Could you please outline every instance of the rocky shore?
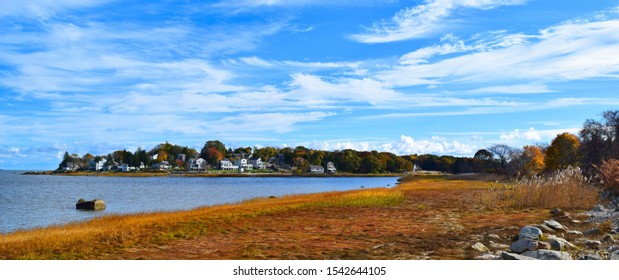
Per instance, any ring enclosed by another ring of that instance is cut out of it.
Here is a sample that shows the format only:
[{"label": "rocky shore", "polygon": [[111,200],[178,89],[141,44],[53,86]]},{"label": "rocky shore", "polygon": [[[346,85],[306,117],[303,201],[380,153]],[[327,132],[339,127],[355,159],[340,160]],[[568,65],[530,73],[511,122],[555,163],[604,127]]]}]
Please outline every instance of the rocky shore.
[{"label": "rocky shore", "polygon": [[538,224],[512,228],[520,231],[511,236],[499,236],[495,234],[484,235],[483,239],[471,246],[472,250],[478,252],[477,260],[619,260],[619,208],[615,201],[606,206],[597,205],[589,211],[572,216],[571,214],[560,209],[554,209],[550,210],[551,219],[542,221]]}]

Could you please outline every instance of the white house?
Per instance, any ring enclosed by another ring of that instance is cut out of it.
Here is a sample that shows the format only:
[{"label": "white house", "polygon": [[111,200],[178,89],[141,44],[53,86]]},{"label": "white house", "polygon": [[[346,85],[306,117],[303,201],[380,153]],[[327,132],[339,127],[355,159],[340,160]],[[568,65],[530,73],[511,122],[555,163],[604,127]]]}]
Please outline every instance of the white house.
[{"label": "white house", "polygon": [[125,172],[129,172],[131,169],[131,168],[128,164],[124,163],[119,166],[119,171]]},{"label": "white house", "polygon": [[310,172],[313,173],[319,174],[324,173],[324,167],[323,167],[319,165],[310,165]]},{"label": "white house", "polygon": [[201,158],[194,159],[196,158],[191,158],[190,161],[190,169],[193,171],[204,171],[206,168],[206,160],[205,160]]},{"label": "white house", "polygon": [[230,170],[234,171],[235,170],[239,170],[239,166],[238,165],[234,165],[233,163],[226,159],[220,161],[220,166],[221,170]]},{"label": "white house", "polygon": [[327,164],[327,173],[332,174],[336,173],[336,169],[334,163],[330,161]]},{"label": "white house", "polygon": [[102,158],[98,161],[93,160],[95,159],[91,159],[89,163],[89,169],[97,171],[103,170],[104,168],[104,166],[107,161],[106,159]]},{"label": "white house", "polygon": [[252,170],[253,168],[254,167],[250,164],[249,164],[247,159],[243,157],[242,157],[234,160],[234,165],[238,167],[241,172],[245,171],[246,170]]},{"label": "white house", "polygon": [[168,161],[161,161],[163,162],[153,164],[153,169],[158,170],[167,170],[171,169],[171,166]]},{"label": "white house", "polygon": [[249,164],[253,166],[254,169],[265,169],[265,165],[260,158],[256,158],[258,159],[250,159],[248,162]]}]

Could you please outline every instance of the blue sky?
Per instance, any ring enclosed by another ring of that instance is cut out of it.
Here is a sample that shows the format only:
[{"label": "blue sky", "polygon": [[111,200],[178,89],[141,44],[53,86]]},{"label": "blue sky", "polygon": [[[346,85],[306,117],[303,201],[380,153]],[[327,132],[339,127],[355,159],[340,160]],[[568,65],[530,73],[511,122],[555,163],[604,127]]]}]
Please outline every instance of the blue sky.
[{"label": "blue sky", "polygon": [[351,1],[301,0],[173,1],[58,0],[0,1],[0,169],[55,169],[63,152],[105,154],[117,149],[149,148],[164,141],[200,149],[206,140],[219,139],[229,146],[302,146],[330,150],[347,148],[387,151],[399,154],[427,153],[471,156],[478,149],[502,142],[515,147],[551,141],[559,132],[577,132],[587,118],[599,119],[601,111],[616,110],[619,104],[619,1],[466,0],[386,1],[371,0]]}]

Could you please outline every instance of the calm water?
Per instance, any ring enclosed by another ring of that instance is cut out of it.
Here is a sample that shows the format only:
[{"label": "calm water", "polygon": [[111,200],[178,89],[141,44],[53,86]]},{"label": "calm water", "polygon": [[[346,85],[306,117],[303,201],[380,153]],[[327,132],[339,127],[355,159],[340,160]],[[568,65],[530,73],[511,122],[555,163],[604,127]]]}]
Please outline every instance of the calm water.
[{"label": "calm water", "polygon": [[[278,178],[241,178],[207,177],[200,178],[156,177],[131,178],[119,177],[78,177],[33,175],[19,175],[24,171],[0,171],[0,234],[21,229],[25,229],[82,220],[113,213],[129,213],[191,209],[201,206],[237,202],[251,198],[331,191],[357,189],[361,186],[369,187],[394,186],[397,178],[393,177],[374,178],[370,177],[338,178],[308,178],[300,177]],[[75,209],[75,203],[79,198],[90,199],[99,198],[106,201],[107,209],[102,211],[79,211]]]}]

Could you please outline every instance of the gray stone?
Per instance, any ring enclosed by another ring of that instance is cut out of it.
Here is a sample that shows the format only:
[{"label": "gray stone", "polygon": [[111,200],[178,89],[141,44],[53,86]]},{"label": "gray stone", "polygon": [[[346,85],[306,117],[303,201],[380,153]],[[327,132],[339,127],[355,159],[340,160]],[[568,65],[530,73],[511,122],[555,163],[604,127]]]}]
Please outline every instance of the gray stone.
[{"label": "gray stone", "polygon": [[619,260],[619,250],[615,250],[617,251],[613,251],[610,255],[609,259],[612,260]]},{"label": "gray stone", "polygon": [[486,237],[487,240],[501,240],[501,238],[496,234],[488,234]]},{"label": "gray stone", "polygon": [[500,260],[501,258],[500,256],[491,254],[483,254],[474,258],[476,259],[474,260]]},{"label": "gray stone", "polygon": [[613,236],[610,234],[605,234],[602,238],[602,240],[603,242],[612,243],[615,241]]},{"label": "gray stone", "polygon": [[498,243],[491,241],[488,242],[489,247],[494,248],[492,249],[507,250],[511,247],[509,245]]},{"label": "gray stone", "polygon": [[597,240],[586,240],[584,245],[591,249],[596,249],[596,250],[600,248],[602,243],[603,242],[601,242]]},{"label": "gray stone", "polygon": [[502,252],[501,254],[501,258],[505,260],[537,260],[534,258],[517,254],[513,253],[506,252]]},{"label": "gray stone", "polygon": [[513,243],[510,247],[511,252],[520,253],[537,249],[538,245],[538,242],[534,240],[526,239],[519,239],[519,240]]},{"label": "gray stone", "polygon": [[608,253],[619,250],[619,245],[613,245],[609,246],[606,250],[606,252],[610,252]]},{"label": "gray stone", "polygon": [[519,235],[519,239],[537,240],[542,236],[543,232],[539,228],[531,226],[524,226],[520,231]]},{"label": "gray stone", "polygon": [[570,254],[566,252],[549,250],[537,250],[535,251],[529,251],[522,254],[524,256],[530,257],[541,260],[572,260],[572,258]]},{"label": "gray stone", "polygon": [[580,236],[584,235],[583,234],[581,231],[573,230],[567,230],[565,233],[569,235]]},{"label": "gray stone", "polygon": [[585,230],[583,233],[585,235],[589,235],[587,236],[594,235],[598,235],[602,233],[600,229],[596,228],[592,228],[592,229]]},{"label": "gray stone", "polygon": [[549,242],[552,250],[560,251],[572,249],[577,249],[577,246],[562,238],[556,237],[549,239]]},{"label": "gray stone", "polygon": [[597,212],[602,212],[606,210],[604,206],[597,204],[599,205],[595,205],[592,210],[592,211]]},{"label": "gray stone", "polygon": [[471,246],[471,248],[479,252],[488,252],[489,250],[485,245],[480,242],[478,242]]},{"label": "gray stone", "polygon": [[550,243],[541,241],[538,241],[538,245],[537,249],[546,249],[550,250],[551,248],[551,247]]},{"label": "gray stone", "polygon": [[559,231],[561,232],[566,230],[566,228],[558,222],[554,220],[547,220],[543,222],[545,223],[544,224],[549,227],[557,231]]},{"label": "gray stone", "polygon": [[602,260],[601,256],[597,254],[586,254],[588,255],[583,255],[578,258],[578,260]]},{"label": "gray stone", "polygon": [[555,233],[556,231],[550,227],[544,224],[542,224],[534,226],[540,229],[545,233]]}]

